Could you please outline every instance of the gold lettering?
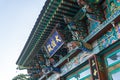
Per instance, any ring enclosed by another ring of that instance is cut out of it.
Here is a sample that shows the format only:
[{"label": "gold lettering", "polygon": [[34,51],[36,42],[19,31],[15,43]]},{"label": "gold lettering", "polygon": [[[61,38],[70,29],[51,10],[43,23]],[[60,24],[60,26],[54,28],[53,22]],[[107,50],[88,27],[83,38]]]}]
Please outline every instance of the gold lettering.
[{"label": "gold lettering", "polygon": [[61,41],[58,36],[57,34],[55,37],[55,38],[57,42],[61,42]]},{"label": "gold lettering", "polygon": [[53,48],[57,45],[56,44],[54,40],[52,40],[51,45]]},{"label": "gold lettering", "polygon": [[94,66],[95,65],[95,61],[93,59],[92,61],[92,66]]},{"label": "gold lettering", "polygon": [[53,50],[51,46],[52,45],[47,45],[47,48],[49,52],[52,50]]},{"label": "gold lettering", "polygon": [[95,68],[94,71],[93,75],[96,76],[97,74],[97,70]]}]

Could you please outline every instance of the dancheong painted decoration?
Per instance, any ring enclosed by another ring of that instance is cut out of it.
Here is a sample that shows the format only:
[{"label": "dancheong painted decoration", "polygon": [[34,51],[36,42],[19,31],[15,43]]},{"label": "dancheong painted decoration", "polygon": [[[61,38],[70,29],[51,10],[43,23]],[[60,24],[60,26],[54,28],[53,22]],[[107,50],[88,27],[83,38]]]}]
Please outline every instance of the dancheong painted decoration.
[{"label": "dancheong painted decoration", "polygon": [[26,69],[28,72],[29,78],[32,80],[120,80],[120,76],[119,78],[120,72],[120,0],[46,0],[46,1],[31,33],[18,59],[16,63],[18,65],[18,69]]}]

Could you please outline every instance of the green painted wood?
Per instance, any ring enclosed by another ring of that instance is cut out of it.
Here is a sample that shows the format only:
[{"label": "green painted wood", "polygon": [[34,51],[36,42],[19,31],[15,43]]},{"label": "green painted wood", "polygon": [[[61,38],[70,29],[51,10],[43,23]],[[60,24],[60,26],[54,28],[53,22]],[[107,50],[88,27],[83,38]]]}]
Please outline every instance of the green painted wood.
[{"label": "green painted wood", "polygon": [[84,40],[84,42],[87,42],[95,36],[103,29],[109,24],[111,24],[112,21],[116,18],[120,16],[120,10],[117,11],[111,16],[101,24],[90,33]]},{"label": "green painted wood", "polygon": [[[39,39],[35,42],[33,46],[28,45],[29,47],[25,53],[27,53],[23,56],[25,57],[21,59],[24,60],[20,62],[24,64],[21,65],[24,65],[34,50],[36,46],[39,42],[39,40],[40,40],[42,36],[45,31],[45,30],[49,23],[52,17],[55,12],[54,10],[54,12],[51,16],[46,26],[39,37]],[[53,1],[54,0],[51,0],[51,1],[48,6],[46,11],[45,11],[44,15],[47,11],[48,10],[49,10],[50,7]],[[41,19],[39,24],[41,24],[43,18],[44,18],[43,16],[42,19]],[[39,27],[40,27],[39,25],[37,28],[36,31],[38,28]],[[34,38],[35,34],[33,34],[33,36]],[[61,0],[60,0],[59,5],[61,2]],[[56,8],[57,10],[58,5]],[[45,16],[46,16],[46,15],[45,14]],[[33,39],[33,38],[32,38],[32,39]]]},{"label": "green painted wood", "polygon": [[101,2],[103,0],[86,0],[86,2],[93,3],[93,4],[97,4]]},{"label": "green painted wood", "polygon": [[107,66],[107,67],[111,67],[119,63],[120,63],[120,60],[112,64],[108,65],[107,58],[108,58],[120,52],[120,49],[116,50],[108,55],[109,56],[105,57],[105,62]]},{"label": "green painted wood", "polygon": [[70,6],[71,6],[75,8],[79,8],[79,6],[75,4],[70,3],[64,0],[60,3]]},{"label": "green painted wood", "polygon": [[86,17],[86,15],[81,8],[76,14],[74,17],[74,20],[77,21],[81,20]]},{"label": "green painted wood", "polygon": [[120,72],[120,68],[118,68],[114,70],[109,73],[108,72],[109,80],[113,80],[111,75],[116,73],[119,72]]},{"label": "green painted wood", "polygon": [[62,62],[63,64],[63,61],[67,60],[70,56],[76,52],[76,50],[73,50],[64,57],[56,64],[53,66],[55,67],[59,66]]},{"label": "green painted wood", "polygon": [[71,70],[70,70],[67,72],[63,74],[61,74],[62,77],[66,77],[78,70],[88,64],[88,61],[84,61],[86,62],[83,62],[76,67]]},{"label": "green painted wood", "polygon": [[120,40],[117,41],[111,45],[100,52],[99,51],[99,55],[102,55],[106,53],[112,49],[118,46],[119,44],[120,46]]},{"label": "green painted wood", "polygon": [[72,11],[77,12],[78,10],[74,8],[63,5],[59,6],[63,9],[71,10]]},{"label": "green painted wood", "polygon": [[75,15],[75,13],[66,11],[64,10],[58,9],[58,13],[62,14],[60,13],[64,14],[73,15]]}]

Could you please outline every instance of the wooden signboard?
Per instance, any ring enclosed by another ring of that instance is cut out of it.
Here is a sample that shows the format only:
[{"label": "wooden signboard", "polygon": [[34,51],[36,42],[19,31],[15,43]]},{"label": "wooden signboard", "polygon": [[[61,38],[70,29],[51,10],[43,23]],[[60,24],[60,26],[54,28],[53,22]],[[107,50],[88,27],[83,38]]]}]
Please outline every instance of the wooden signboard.
[{"label": "wooden signboard", "polygon": [[89,62],[91,70],[92,78],[92,80],[105,80],[106,79],[107,80],[105,74],[105,72],[103,71],[105,71],[102,64],[99,59],[100,59],[98,56],[94,55],[90,58],[89,57]]}]

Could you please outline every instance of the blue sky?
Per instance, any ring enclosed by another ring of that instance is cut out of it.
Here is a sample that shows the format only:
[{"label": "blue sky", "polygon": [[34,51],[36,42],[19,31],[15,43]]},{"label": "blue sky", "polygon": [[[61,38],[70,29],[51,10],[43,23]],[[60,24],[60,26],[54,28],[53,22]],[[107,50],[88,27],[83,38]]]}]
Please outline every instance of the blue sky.
[{"label": "blue sky", "polygon": [[17,67],[16,64],[15,64],[25,44],[32,29],[44,4],[44,2],[47,0],[0,0],[0,80],[12,80],[12,78],[18,74],[24,72],[22,71],[17,71],[16,68]]}]

